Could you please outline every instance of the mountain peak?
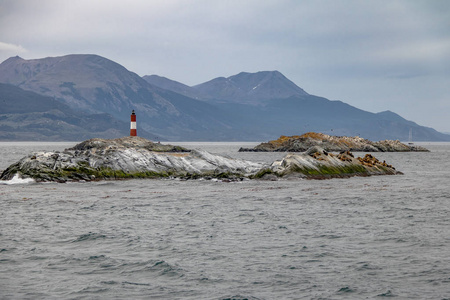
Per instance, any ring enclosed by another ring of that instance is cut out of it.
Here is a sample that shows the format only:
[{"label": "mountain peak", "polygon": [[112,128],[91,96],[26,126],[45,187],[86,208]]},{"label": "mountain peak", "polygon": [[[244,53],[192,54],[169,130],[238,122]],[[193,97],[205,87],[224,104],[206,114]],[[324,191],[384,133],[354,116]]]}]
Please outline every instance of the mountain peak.
[{"label": "mountain peak", "polygon": [[2,62],[0,65],[8,65],[15,64],[21,61],[22,61],[26,60],[21,57],[17,55],[15,56],[13,56]]},{"label": "mountain peak", "polygon": [[0,64],[0,82],[16,85],[26,90],[34,91],[43,95],[59,99],[73,109],[78,110],[85,110],[93,113],[106,111],[115,116],[119,115],[118,109],[116,104],[119,100],[127,102],[130,110],[133,108],[130,102],[144,102],[152,97],[150,92],[140,92],[147,89],[149,84],[138,75],[129,71],[121,65],[113,61],[98,55],[90,54],[71,54],[63,56],[27,60],[21,59],[14,59]]},{"label": "mountain peak", "polygon": [[10,61],[9,60],[13,61],[20,60],[24,60],[24,59],[17,55],[16,56],[8,58],[6,61]]},{"label": "mountain peak", "polygon": [[[27,89],[32,82],[41,80],[44,77],[52,76],[57,84],[65,82],[71,82],[75,74],[85,74],[85,76],[78,78],[88,84],[94,80],[103,78],[106,73],[126,72],[127,70],[122,66],[110,60],[100,56],[92,54],[72,54],[68,55],[55,57],[48,57],[40,59],[23,59],[17,56],[8,59],[0,64],[0,82],[19,85]],[[94,68],[96,71],[96,78],[92,78]]]},{"label": "mountain peak", "polygon": [[229,77],[230,78],[238,76],[256,76],[261,75],[268,76],[272,75],[273,76],[283,76],[284,78],[284,75],[280,72],[276,70],[272,70],[274,71],[260,71],[252,73],[250,72],[244,72],[244,71],[237,74]]},{"label": "mountain peak", "polygon": [[260,71],[255,73],[244,72],[231,76],[227,78],[219,77],[199,85],[194,86],[193,88],[209,96],[209,98],[221,101],[227,101],[251,104],[261,104],[261,101],[273,99],[285,99],[294,96],[304,96],[308,94],[278,71]]}]

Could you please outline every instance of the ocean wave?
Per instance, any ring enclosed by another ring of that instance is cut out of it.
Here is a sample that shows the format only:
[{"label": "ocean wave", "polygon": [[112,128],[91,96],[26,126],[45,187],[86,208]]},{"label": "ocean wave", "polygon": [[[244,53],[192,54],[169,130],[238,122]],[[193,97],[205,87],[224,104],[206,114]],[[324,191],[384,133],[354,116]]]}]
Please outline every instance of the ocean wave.
[{"label": "ocean wave", "polygon": [[125,269],[121,272],[124,273],[150,272],[148,273],[158,274],[159,276],[178,277],[184,277],[184,270],[179,267],[175,265],[170,264],[163,260],[150,260],[150,261],[131,263],[126,263],[119,267]]},{"label": "ocean wave", "polygon": [[72,241],[73,243],[86,241],[90,241],[94,240],[107,238],[106,236],[102,234],[89,232],[90,233],[84,234],[83,234],[78,237],[74,240]]},{"label": "ocean wave", "polygon": [[30,184],[35,183],[35,180],[31,178],[28,178],[22,179],[19,174],[15,174],[13,178],[10,180],[5,181],[3,180],[0,181],[0,185],[7,185],[24,184]]},{"label": "ocean wave", "polygon": [[221,300],[259,300],[261,299],[253,296],[252,296],[234,295],[232,296],[228,296],[218,298]]}]

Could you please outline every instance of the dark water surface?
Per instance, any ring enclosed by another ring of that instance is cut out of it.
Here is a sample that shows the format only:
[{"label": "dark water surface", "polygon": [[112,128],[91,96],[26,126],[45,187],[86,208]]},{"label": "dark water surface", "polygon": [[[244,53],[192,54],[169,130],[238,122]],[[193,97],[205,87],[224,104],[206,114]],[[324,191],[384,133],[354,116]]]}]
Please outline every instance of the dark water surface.
[{"label": "dark water surface", "polygon": [[[431,153],[376,153],[376,157],[392,164],[406,175],[324,180],[320,181],[300,180],[224,182],[200,180],[137,180],[58,184],[0,184],[0,299],[322,299],[376,299],[388,297],[399,299],[450,299],[450,144],[426,144]],[[34,150],[61,150],[75,143],[0,143],[0,170]],[[184,143],[189,147],[256,161],[270,161],[283,156],[279,153],[238,153],[236,149],[249,143]]]}]

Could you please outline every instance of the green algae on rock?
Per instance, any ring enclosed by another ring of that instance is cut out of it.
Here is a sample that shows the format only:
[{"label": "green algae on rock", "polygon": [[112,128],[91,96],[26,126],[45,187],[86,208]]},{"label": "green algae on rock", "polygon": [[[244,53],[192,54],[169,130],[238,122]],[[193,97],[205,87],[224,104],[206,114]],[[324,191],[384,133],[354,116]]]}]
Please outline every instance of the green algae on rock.
[{"label": "green algae on rock", "polygon": [[61,152],[36,152],[9,166],[1,175],[0,179],[11,180],[17,173],[23,178],[32,178],[38,181],[53,181],[57,182],[76,181],[87,181],[107,179],[154,178],[165,178],[169,177],[190,178],[208,177],[215,178],[246,176],[258,171],[262,165],[258,163],[228,158],[211,154],[205,151],[190,150],[177,146],[166,145],[155,143],[139,137],[124,137],[124,138],[108,140],[102,139],[93,139],[85,141]]},{"label": "green algae on rock", "polygon": [[403,174],[385,162],[381,162],[370,154],[366,154],[364,158],[355,158],[351,152],[347,151],[337,154],[329,153],[323,149],[316,146],[309,149],[301,154],[287,154],[283,159],[273,162],[270,167],[259,171],[257,174],[253,175],[254,178],[262,178],[266,177],[273,178],[273,175],[280,177],[298,177],[312,179],[320,179],[339,178],[357,176],[386,175],[390,175]]},{"label": "green algae on rock", "polygon": [[302,153],[288,154],[281,160],[269,164],[236,159],[213,154],[200,150],[190,150],[177,146],[165,145],[154,143],[140,137],[127,137],[113,140],[93,139],[81,143],[61,152],[34,152],[8,167],[0,176],[0,180],[11,180],[14,176],[19,176],[24,179],[31,178],[38,182],[47,181],[59,182],[105,180],[141,178],[167,178],[196,179],[203,178],[210,179],[214,178],[224,180],[261,179],[269,179],[273,180],[295,177],[317,179],[358,176],[402,174],[390,165],[380,162],[371,155],[367,155],[363,158],[355,158],[351,152],[343,152],[337,155],[330,153],[319,147],[312,147]]}]

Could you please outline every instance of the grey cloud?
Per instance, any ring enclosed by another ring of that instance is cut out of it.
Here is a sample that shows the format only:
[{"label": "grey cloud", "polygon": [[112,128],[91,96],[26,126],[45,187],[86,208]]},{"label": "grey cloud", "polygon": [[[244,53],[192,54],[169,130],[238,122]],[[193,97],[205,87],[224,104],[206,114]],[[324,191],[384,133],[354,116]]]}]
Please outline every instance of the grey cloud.
[{"label": "grey cloud", "polygon": [[[19,54],[31,58],[79,53],[95,53],[114,60],[140,75],[157,74],[192,85],[220,76],[230,76],[241,71],[278,70],[310,93],[344,101],[363,109],[378,111],[390,109],[410,119],[420,116],[423,125],[434,126],[438,129],[450,131],[448,125],[433,116],[449,108],[442,105],[450,94],[449,87],[440,82],[449,82],[450,56],[450,1],[414,1],[402,0],[394,1],[318,0],[296,1],[292,0],[248,1],[235,0],[227,1],[137,0],[129,2],[114,0],[89,1],[85,0],[69,1],[45,0],[37,1],[7,0],[0,3],[0,43],[19,46],[29,51],[18,53],[19,48],[0,52],[0,60]],[[430,94],[431,88],[437,105],[415,111],[404,107],[413,107]],[[400,93],[398,86],[408,89],[408,93]]]}]

